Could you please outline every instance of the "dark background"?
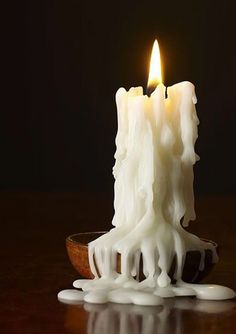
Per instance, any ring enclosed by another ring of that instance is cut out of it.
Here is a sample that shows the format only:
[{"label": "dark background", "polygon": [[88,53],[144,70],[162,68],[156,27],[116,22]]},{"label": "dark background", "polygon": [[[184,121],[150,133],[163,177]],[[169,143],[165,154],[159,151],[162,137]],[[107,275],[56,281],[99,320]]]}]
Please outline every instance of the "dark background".
[{"label": "dark background", "polygon": [[148,71],[148,65],[153,39],[158,38],[161,50],[164,73],[164,81],[167,86],[185,80],[195,83],[198,100],[197,111],[201,122],[197,144],[197,152],[202,158],[195,168],[196,188],[197,193],[235,194],[235,123],[236,119],[235,68],[236,57],[235,46],[235,14],[233,1],[146,1],[101,1],[87,2],[67,0],[63,1],[29,2],[25,7],[21,2],[15,12],[16,21],[7,44],[11,51],[9,57],[9,73],[7,86],[9,93],[7,109],[2,110],[2,114],[6,116],[1,133],[1,189],[12,190],[98,191],[112,193],[113,189],[112,167],[115,148],[114,142],[116,131],[116,110],[114,96],[118,87],[146,86]]},{"label": "dark background", "polygon": [[[146,86],[150,53],[154,39],[158,38],[161,49],[166,86],[185,80],[195,83],[198,99],[197,110],[201,122],[196,151],[202,158],[195,168],[197,198],[196,202],[197,222],[190,225],[189,230],[200,237],[217,241],[220,251],[220,262],[207,278],[206,282],[226,285],[236,290],[236,244],[235,240],[236,230],[235,218],[236,198],[235,126],[236,122],[235,79],[236,50],[235,46],[236,18],[234,1],[173,0],[122,1],[103,1],[54,0],[7,2],[8,13],[1,8],[2,16],[7,18],[2,30],[4,37],[1,41],[1,55],[7,54],[6,60],[0,62],[7,76],[2,78],[4,94],[0,114],[0,211],[1,233],[0,258],[1,267],[0,284],[0,297],[3,301],[0,308],[1,333],[5,334],[54,334],[70,333],[69,308],[57,302],[56,295],[60,290],[69,288],[78,275],[71,265],[65,250],[65,236],[80,232],[107,230],[111,228],[113,191],[112,167],[114,162],[116,123],[115,93],[119,87]],[[220,306],[213,304],[214,314],[201,312],[207,307],[197,301],[198,310],[171,309],[171,320],[179,320],[176,329],[167,325],[170,332],[193,333],[234,333],[236,314],[234,310],[219,315]],[[77,307],[72,325],[78,326],[77,333],[85,333],[89,314]],[[138,317],[138,329],[142,319]]]}]

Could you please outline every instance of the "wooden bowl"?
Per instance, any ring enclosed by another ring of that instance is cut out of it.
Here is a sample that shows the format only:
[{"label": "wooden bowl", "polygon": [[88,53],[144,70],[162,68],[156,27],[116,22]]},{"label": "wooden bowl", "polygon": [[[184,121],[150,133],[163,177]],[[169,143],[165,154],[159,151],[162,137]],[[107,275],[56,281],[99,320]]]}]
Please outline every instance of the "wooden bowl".
[{"label": "wooden bowl", "polygon": [[[68,255],[71,262],[76,271],[84,278],[94,278],[94,277],[90,269],[88,257],[88,243],[96,239],[102,235],[107,232],[88,232],[82,233],[74,234],[66,238],[66,246]],[[212,261],[212,250],[205,250],[205,267],[203,271],[199,271],[200,252],[196,251],[191,251],[187,252],[186,259],[183,271],[182,277],[185,282],[194,283],[200,282],[203,278],[207,276],[215,264]],[[173,276],[175,265],[175,260],[174,260],[170,269],[169,274],[173,281]],[[120,272],[120,256],[118,253],[117,264],[117,271]],[[202,239],[203,240],[212,243],[214,247],[218,250],[218,247],[216,243],[210,240]]]}]

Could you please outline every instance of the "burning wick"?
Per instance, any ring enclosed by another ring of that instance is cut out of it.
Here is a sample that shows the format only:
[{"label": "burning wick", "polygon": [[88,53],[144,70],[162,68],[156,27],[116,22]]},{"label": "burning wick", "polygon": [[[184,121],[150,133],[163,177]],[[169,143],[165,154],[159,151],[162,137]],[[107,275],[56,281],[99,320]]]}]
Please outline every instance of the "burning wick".
[{"label": "burning wick", "polygon": [[[115,164],[113,168],[113,174],[115,179],[114,192],[114,215],[112,221],[113,228],[98,238],[90,242],[88,246],[88,253],[90,269],[95,279],[77,280],[72,285],[81,291],[68,289],[59,292],[58,299],[67,302],[79,302],[83,300],[89,303],[101,304],[107,302],[142,305],[163,305],[163,299],[178,296],[195,296],[200,299],[215,300],[231,299],[236,297],[236,293],[231,289],[223,286],[204,284],[198,285],[184,282],[184,272],[185,260],[188,252],[193,251],[198,252],[200,257],[195,276],[202,271],[207,264],[205,260],[206,250],[211,252],[211,262],[216,263],[218,258],[214,244],[201,239],[184,229],[195,218],[193,180],[194,176],[193,167],[198,159],[194,147],[198,134],[197,127],[199,123],[195,107],[196,101],[194,84],[186,81],[168,87],[168,96],[166,100],[166,88],[162,82],[160,55],[157,39],[153,45],[147,89],[147,93],[151,97],[143,96],[143,87],[133,87],[128,91],[121,87],[116,94],[118,125],[116,141]],[[120,254],[120,269],[117,260],[117,254]],[[169,274],[175,263],[173,275]],[[143,277],[139,279],[139,273],[143,273]]]},{"label": "burning wick", "polygon": [[158,42],[159,41],[155,40],[153,45],[150,63],[149,72],[148,82],[146,91],[148,96],[150,96],[154,90],[155,90],[158,85],[158,84],[162,83],[162,74],[161,65],[160,52]]}]

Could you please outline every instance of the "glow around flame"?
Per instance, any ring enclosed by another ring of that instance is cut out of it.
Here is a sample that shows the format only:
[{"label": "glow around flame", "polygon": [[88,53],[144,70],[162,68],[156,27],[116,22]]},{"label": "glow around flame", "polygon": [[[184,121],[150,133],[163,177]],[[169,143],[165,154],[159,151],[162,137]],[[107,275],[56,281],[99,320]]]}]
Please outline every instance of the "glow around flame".
[{"label": "glow around flame", "polygon": [[148,82],[148,88],[153,87],[157,87],[158,84],[162,83],[162,76],[161,63],[159,46],[157,40],[154,41],[153,47],[151,56],[149,73]]}]

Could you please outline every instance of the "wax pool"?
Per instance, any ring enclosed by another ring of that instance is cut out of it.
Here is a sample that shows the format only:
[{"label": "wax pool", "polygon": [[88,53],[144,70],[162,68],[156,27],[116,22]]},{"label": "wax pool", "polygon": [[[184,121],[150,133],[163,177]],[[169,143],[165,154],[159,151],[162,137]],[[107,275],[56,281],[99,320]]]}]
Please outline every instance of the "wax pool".
[{"label": "wax pool", "polygon": [[[78,293],[66,290],[59,293],[58,298],[62,300],[71,299],[82,299],[88,302],[95,303],[115,302],[120,303],[131,303],[145,305],[158,305],[162,303],[162,298],[176,296],[193,295],[203,299],[227,299],[236,297],[234,291],[225,287],[214,285],[197,285],[184,283],[181,278],[187,252],[195,250],[200,252],[201,258],[199,269],[203,271],[205,260],[205,250],[209,248],[212,252],[212,261],[217,262],[217,255],[214,246],[189,233],[184,229],[190,221],[195,219],[193,186],[193,166],[198,159],[194,149],[197,133],[198,120],[195,107],[197,101],[193,85],[189,82],[183,82],[167,88],[167,98],[164,84],[159,84],[150,97],[143,95],[142,87],[132,88],[127,92],[123,87],[117,91],[116,98],[118,121],[118,129],[116,140],[115,164],[113,171],[115,180],[114,191],[115,195],[114,204],[115,211],[112,223],[114,228],[104,235],[89,244],[89,259],[91,270],[95,276],[95,280],[78,280],[73,283],[76,288],[81,288],[84,292]],[[174,277],[176,284],[172,285],[168,274],[174,259],[176,263]],[[121,273],[117,273],[117,253],[121,253]],[[145,279],[139,282],[139,274],[142,270]]]}]

